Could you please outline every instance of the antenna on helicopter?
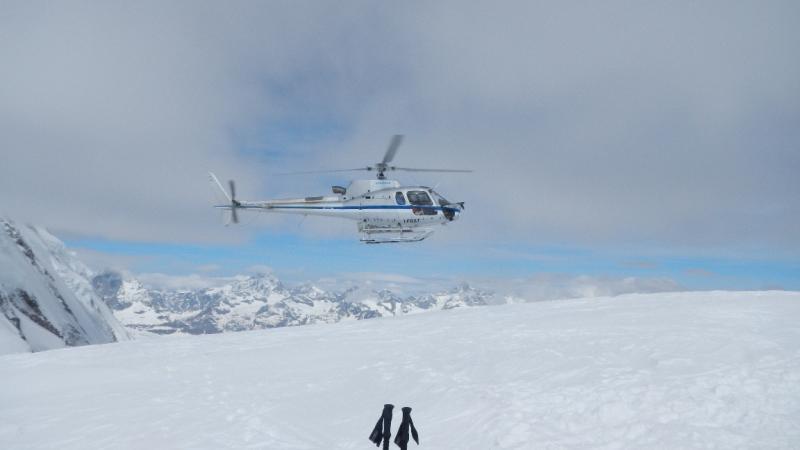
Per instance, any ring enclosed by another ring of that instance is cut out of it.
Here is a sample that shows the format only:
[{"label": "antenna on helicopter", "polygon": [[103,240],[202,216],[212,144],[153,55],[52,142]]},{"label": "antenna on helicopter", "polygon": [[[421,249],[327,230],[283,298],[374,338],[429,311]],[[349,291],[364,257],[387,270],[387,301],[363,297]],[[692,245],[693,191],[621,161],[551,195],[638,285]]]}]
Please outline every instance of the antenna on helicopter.
[{"label": "antenna on helicopter", "polygon": [[393,136],[391,139],[382,161],[370,166],[360,168],[327,170],[278,173],[276,175],[318,174],[323,173],[347,172],[354,171],[377,171],[377,178],[381,180],[385,179],[385,172],[390,171],[425,172],[440,172],[463,173],[473,172],[472,170],[450,169],[411,168],[391,166],[389,164],[394,158],[403,140],[404,136],[399,134]]}]

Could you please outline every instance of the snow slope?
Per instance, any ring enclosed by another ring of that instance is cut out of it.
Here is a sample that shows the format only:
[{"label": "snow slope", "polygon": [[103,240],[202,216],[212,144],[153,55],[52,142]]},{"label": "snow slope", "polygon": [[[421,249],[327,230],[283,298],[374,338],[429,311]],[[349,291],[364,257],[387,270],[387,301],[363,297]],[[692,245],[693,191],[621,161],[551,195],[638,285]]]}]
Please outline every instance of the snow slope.
[{"label": "snow slope", "polygon": [[[752,448],[800,448],[800,292],[703,292],[635,295],[472,308],[370,320],[201,336],[172,336],[30,354],[0,356],[0,449],[156,448],[373,449],[367,438],[385,402],[414,407],[412,415],[421,435],[421,449]],[[393,432],[400,421],[396,410]]]},{"label": "snow slope", "polygon": [[69,253],[60,241],[41,228],[21,226],[0,217],[0,354],[24,351],[36,351],[69,346],[111,342],[129,337],[127,332],[92,288],[89,270]]}]

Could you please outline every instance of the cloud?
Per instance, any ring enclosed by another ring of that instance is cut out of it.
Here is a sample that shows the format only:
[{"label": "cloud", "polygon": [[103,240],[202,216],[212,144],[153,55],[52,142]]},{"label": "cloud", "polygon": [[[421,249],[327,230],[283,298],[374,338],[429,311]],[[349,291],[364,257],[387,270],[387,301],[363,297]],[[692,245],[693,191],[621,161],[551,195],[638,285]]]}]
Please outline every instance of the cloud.
[{"label": "cloud", "polygon": [[[623,295],[621,294],[667,292],[685,290],[681,285],[669,278],[611,277],[541,273],[524,278],[511,279],[497,278],[472,279],[456,278],[414,278],[396,274],[362,273],[303,282],[328,291],[350,291],[349,299],[371,298],[374,291],[389,290],[399,296],[429,294],[447,292],[465,283],[477,289],[493,292],[495,304],[511,301],[524,302]],[[160,273],[146,273],[132,274],[124,272],[150,288],[177,290],[200,289],[225,285],[245,276],[216,277],[197,274],[175,275]],[[288,283],[294,285],[302,283]]]},{"label": "cloud", "polygon": [[361,272],[357,273],[349,273],[345,275],[346,279],[371,283],[383,283],[406,284],[420,284],[424,282],[421,279],[402,274],[368,272],[367,272]]},{"label": "cloud", "polygon": [[360,296],[371,297],[373,291],[389,290],[398,295],[410,295],[424,293],[429,293],[450,288],[456,284],[455,280],[444,278],[419,278],[397,273],[365,272],[349,272],[320,278],[307,282],[326,290],[333,291],[358,290],[359,294],[353,296],[351,293],[351,298],[356,298]]},{"label": "cloud", "polygon": [[216,272],[222,269],[222,266],[218,264],[204,264],[196,267],[196,270],[203,273]]},{"label": "cloud", "polygon": [[273,268],[269,266],[265,265],[253,265],[249,267],[248,267],[246,271],[247,273],[258,274],[272,274],[273,272]]},{"label": "cloud", "polygon": [[698,277],[710,277],[716,275],[714,272],[707,269],[701,268],[689,268],[684,271],[686,275]]},{"label": "cloud", "polygon": [[144,285],[151,288],[174,290],[185,290],[200,289],[221,286],[231,282],[235,278],[229,277],[210,277],[198,274],[180,275],[174,275],[159,273],[140,273],[132,276]]},{"label": "cloud", "polygon": [[[0,202],[8,214],[64,231],[121,239],[203,242],[243,240],[260,227],[298,229],[297,222],[264,216],[253,226],[224,230],[211,210],[205,170],[214,169],[224,179],[236,177],[243,198],[305,194],[323,191],[342,177],[264,177],[270,171],[360,166],[379,160],[389,135],[403,131],[408,137],[397,158],[398,165],[475,168],[473,175],[403,176],[410,183],[437,184],[450,200],[467,202],[467,212],[459,223],[436,236],[433,245],[478,244],[495,241],[567,242],[579,245],[648,245],[696,249],[756,247],[795,254],[800,245],[800,177],[795,176],[800,166],[800,60],[793,55],[800,44],[796,2],[728,2],[553,4],[522,2],[439,2],[419,5],[348,2],[343,4],[151,2],[75,5],[23,2],[5,5],[0,26],[0,88]],[[347,229],[309,220],[300,227],[302,233],[340,236]]]},{"label": "cloud", "polygon": [[111,270],[121,272],[143,265],[147,265],[153,257],[146,255],[134,255],[100,251],[84,248],[75,248],[73,251],[80,261],[84,263],[95,272],[101,272],[107,270]]},{"label": "cloud", "polygon": [[498,303],[506,301],[538,301],[577,298],[588,298],[636,293],[668,292],[686,290],[679,283],[669,277],[634,277],[579,275],[560,273],[535,273],[526,277],[513,278],[500,276],[490,277],[471,276],[445,277],[409,277],[401,274],[379,273],[369,273],[347,274],[315,280],[312,284],[327,290],[343,290],[358,287],[363,295],[369,295],[373,291],[387,289],[400,295],[415,295],[445,292],[465,283],[474,288],[495,293],[494,301]]},{"label": "cloud", "polygon": [[625,261],[621,263],[622,267],[638,269],[649,270],[654,270],[659,268],[661,266],[657,262],[653,261],[645,260],[628,260],[630,261]]},{"label": "cloud", "polygon": [[247,227],[235,233],[222,231],[216,213],[210,209],[212,194],[206,171],[240,180],[241,195],[257,197],[261,170],[246,151],[261,144],[257,136],[272,120],[290,117],[297,106],[285,107],[300,99],[293,95],[295,76],[311,68],[327,35],[338,32],[323,20],[331,8],[258,8],[256,4],[227,5],[197,2],[65,5],[21,2],[4,5],[0,26],[0,60],[5,68],[0,75],[0,145],[4,159],[0,169],[0,203],[9,215],[49,226],[59,231],[147,241],[233,241],[249,234]]},{"label": "cloud", "polygon": [[530,301],[534,301],[576,298],[588,298],[604,296],[613,296],[634,293],[644,293],[665,292],[685,290],[680,284],[669,278],[647,277],[621,277],[555,274],[542,273],[526,278],[511,280],[505,280],[495,288],[505,295]]}]

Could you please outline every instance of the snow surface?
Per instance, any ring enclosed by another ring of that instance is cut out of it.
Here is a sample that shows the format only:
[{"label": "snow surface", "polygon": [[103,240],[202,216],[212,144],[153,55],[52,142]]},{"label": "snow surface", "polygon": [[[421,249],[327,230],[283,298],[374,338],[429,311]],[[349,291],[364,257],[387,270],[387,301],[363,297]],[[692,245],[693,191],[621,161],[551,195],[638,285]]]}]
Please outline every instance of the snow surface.
[{"label": "snow surface", "polygon": [[[632,295],[472,308],[372,320],[201,336],[174,336],[0,357],[0,448],[178,448],[373,449],[367,438],[385,403],[414,407],[412,415],[421,435],[421,449],[704,448],[800,448],[800,292],[703,292]],[[393,432],[400,421],[396,410]]]}]

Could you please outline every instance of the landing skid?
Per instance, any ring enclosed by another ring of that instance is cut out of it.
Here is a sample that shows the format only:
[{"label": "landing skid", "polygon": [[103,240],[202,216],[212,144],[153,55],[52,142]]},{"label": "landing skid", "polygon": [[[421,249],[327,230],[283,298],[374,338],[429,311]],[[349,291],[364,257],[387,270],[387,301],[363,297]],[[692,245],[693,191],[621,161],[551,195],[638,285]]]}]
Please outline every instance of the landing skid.
[{"label": "landing skid", "polygon": [[361,235],[360,242],[371,244],[390,243],[415,242],[422,241],[433,233],[433,230],[429,229],[399,228],[364,228],[360,230]]}]

